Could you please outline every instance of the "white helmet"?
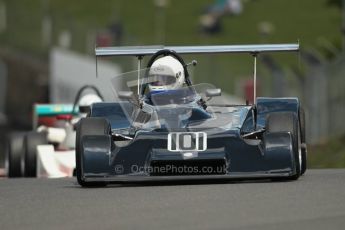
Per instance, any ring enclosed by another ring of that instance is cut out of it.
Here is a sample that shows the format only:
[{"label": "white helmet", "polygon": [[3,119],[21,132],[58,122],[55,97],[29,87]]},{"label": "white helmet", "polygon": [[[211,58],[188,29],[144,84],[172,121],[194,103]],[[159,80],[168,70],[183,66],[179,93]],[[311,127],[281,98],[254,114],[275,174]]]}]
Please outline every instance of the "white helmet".
[{"label": "white helmet", "polygon": [[80,112],[83,113],[87,112],[89,107],[94,103],[98,103],[103,101],[102,100],[98,95],[94,94],[87,94],[83,96],[82,96],[78,103]]},{"label": "white helmet", "polygon": [[155,60],[150,69],[148,78],[149,88],[151,93],[155,93],[170,90],[180,89],[185,84],[185,78],[184,69],[181,63],[176,59],[171,56],[166,56]]}]

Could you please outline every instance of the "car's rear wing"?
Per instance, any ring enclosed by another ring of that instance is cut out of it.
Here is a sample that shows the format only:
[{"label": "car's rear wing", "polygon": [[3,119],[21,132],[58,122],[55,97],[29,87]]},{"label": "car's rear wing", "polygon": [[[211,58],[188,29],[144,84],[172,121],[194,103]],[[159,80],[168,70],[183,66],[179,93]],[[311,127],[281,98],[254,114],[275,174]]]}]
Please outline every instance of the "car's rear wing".
[{"label": "car's rear wing", "polygon": [[[148,55],[152,55],[159,51],[164,49],[174,51],[179,54],[215,54],[238,53],[247,53],[251,54],[254,58],[254,104],[256,104],[256,70],[257,58],[258,54],[266,52],[294,52],[299,51],[299,43],[293,43],[289,44],[265,44],[243,45],[223,45],[201,46],[136,46],[114,47],[98,47],[95,49],[96,59],[96,75],[97,73],[97,57],[112,56],[136,56],[138,59],[138,70],[141,69],[141,61],[144,56]],[[138,96],[140,91],[139,86],[139,80],[140,76],[138,74]]]},{"label": "car's rear wing", "polygon": [[73,104],[35,104],[34,107],[34,115],[39,116],[53,116],[67,114],[77,114],[75,110],[75,112],[73,112]]},{"label": "car's rear wing", "polygon": [[116,47],[99,47],[95,49],[96,56],[141,56],[152,55],[160,50],[165,49],[172,50],[179,54],[205,54],[228,53],[245,53],[256,54],[264,52],[280,52],[299,51],[299,44],[297,43],[295,44],[270,44],[248,45],[224,45],[202,46],[138,46]]},{"label": "car's rear wing", "polygon": [[[73,111],[73,104],[35,104],[33,108],[33,127],[36,128],[38,127],[40,122],[38,121],[42,118],[53,118],[59,115],[76,115],[78,114],[78,110]],[[45,120],[50,120],[48,119],[47,119]]]}]

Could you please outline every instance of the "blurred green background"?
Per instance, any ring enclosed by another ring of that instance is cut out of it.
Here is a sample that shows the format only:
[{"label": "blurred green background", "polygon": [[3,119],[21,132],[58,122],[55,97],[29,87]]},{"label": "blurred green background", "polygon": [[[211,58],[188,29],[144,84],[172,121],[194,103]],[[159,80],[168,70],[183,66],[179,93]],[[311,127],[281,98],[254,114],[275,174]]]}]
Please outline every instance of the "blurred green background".
[{"label": "blurred green background", "polygon": [[[129,0],[106,0],[99,2],[88,0],[78,1],[56,0],[2,0],[7,5],[7,29],[0,34],[1,43],[16,49],[30,53],[42,58],[46,58],[51,47],[59,44],[59,37],[66,31],[71,34],[70,49],[83,53],[93,54],[96,35],[102,32],[114,22],[121,23],[122,31],[121,45],[155,45],[159,44],[174,45],[246,44],[259,43],[290,43],[299,41],[303,48],[308,49],[314,48],[326,56],[333,55],[341,46],[341,11],[327,0],[251,0],[243,1],[243,11],[236,16],[226,15],[221,18],[221,31],[216,34],[209,34],[200,32],[200,17],[207,7],[215,3],[217,1],[203,0],[168,0],[165,7],[158,7],[154,0]],[[196,70],[197,81],[203,82],[213,80],[226,91],[234,93],[237,87],[235,83],[239,78],[248,77],[252,74],[252,59],[247,55],[226,56],[198,59],[200,64]],[[278,63],[283,66],[298,66],[299,58],[295,55],[276,55]],[[44,27],[49,27],[50,33],[48,41],[44,39]],[[269,34],[264,34],[260,28],[266,25],[270,28]],[[265,87],[266,95],[270,95],[269,87]],[[213,75],[228,76],[221,78],[214,78]]]},{"label": "blurred green background", "polygon": [[[199,18],[204,9],[215,1],[207,0],[169,0],[164,8],[158,8],[152,0],[104,0],[100,2],[89,0],[78,1],[60,0],[1,0],[7,4],[7,29],[1,33],[1,43],[39,54],[46,54],[49,48],[42,43],[42,18],[49,17],[52,21],[52,45],[57,44],[58,34],[65,30],[70,30],[72,34],[72,49],[82,52],[91,52],[94,47],[89,47],[86,38],[88,34],[105,28],[115,20],[121,21],[124,29],[123,45],[146,45],[159,44],[163,42],[167,45],[176,44],[182,45],[195,44],[241,44],[267,42],[278,43],[295,42],[299,39],[304,47],[322,47],[326,41],[337,45],[341,44],[341,13],[340,9],[329,4],[329,0],[253,0],[243,1],[243,11],[237,16],[225,16],[222,20],[223,31],[213,36],[202,35],[198,32]],[[160,11],[164,11],[165,22],[163,28],[165,35],[162,41],[157,38],[157,27]],[[263,38],[258,29],[261,22],[270,22],[274,28],[270,36]]]}]

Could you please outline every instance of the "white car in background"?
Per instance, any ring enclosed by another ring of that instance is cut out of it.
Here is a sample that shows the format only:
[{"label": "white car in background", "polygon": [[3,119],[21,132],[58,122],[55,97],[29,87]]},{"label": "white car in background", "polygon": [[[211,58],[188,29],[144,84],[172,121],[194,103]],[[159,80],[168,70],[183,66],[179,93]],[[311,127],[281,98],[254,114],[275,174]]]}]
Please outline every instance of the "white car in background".
[{"label": "white car in background", "polygon": [[[9,135],[8,140],[7,151],[5,165],[8,177],[46,177],[50,178],[65,177],[72,177],[75,169],[75,141],[76,135],[74,127],[78,121],[88,113],[91,104],[103,101],[103,97],[95,86],[85,85],[78,92],[75,99],[74,104],[38,104],[34,105],[33,118],[33,131],[29,132],[15,132]],[[92,92],[85,93],[87,90]]]}]

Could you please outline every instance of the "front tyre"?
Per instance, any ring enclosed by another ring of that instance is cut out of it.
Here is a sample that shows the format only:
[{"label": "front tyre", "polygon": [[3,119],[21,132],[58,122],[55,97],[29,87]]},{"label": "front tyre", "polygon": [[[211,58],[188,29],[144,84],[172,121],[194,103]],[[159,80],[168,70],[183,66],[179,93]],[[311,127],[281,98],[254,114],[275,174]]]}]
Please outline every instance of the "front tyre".
[{"label": "front tyre", "polygon": [[7,145],[6,158],[5,163],[7,172],[7,176],[11,178],[16,177],[22,177],[23,158],[25,150],[24,149],[24,143],[25,133],[13,133],[8,136]]},{"label": "front tyre", "polygon": [[295,174],[289,177],[288,179],[297,180],[301,174],[302,164],[301,138],[301,134],[300,129],[298,118],[294,113],[290,112],[276,112],[278,113],[273,113],[269,115],[267,119],[266,130],[268,132],[288,132],[291,134],[292,140],[293,157],[295,168]]},{"label": "front tyre", "polygon": [[36,177],[37,175],[37,146],[40,145],[46,144],[48,143],[47,138],[47,134],[44,132],[41,133],[33,131],[34,132],[29,132],[26,136],[24,140],[25,152],[25,159],[24,157],[25,164],[24,169],[25,177]]},{"label": "front tyre", "polygon": [[109,135],[111,132],[111,127],[109,123],[106,119],[102,118],[87,117],[80,120],[77,126],[76,133],[76,174],[78,183],[83,187],[99,187],[106,186],[106,182],[88,182],[84,180],[83,173],[83,156],[82,158],[83,150],[83,146],[82,140],[84,136],[91,135]]}]

